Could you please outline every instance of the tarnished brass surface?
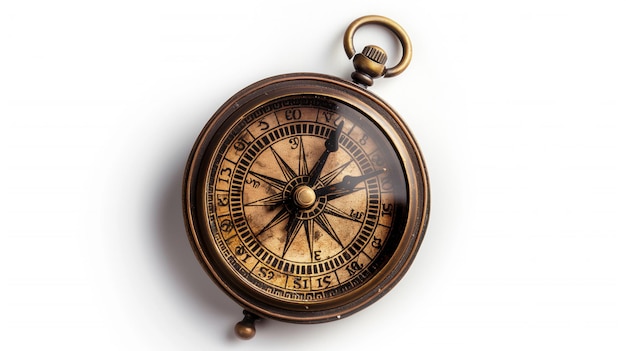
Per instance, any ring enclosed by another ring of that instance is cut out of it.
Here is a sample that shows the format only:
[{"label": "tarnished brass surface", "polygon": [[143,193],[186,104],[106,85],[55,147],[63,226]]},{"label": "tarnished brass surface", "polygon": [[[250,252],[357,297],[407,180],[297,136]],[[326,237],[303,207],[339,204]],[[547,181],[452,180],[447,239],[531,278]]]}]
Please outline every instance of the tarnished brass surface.
[{"label": "tarnished brass surface", "polygon": [[[412,46],[409,36],[401,26],[392,20],[382,16],[371,15],[359,18],[352,22],[348,27],[343,38],[343,44],[345,52],[350,59],[354,58],[354,64],[357,71],[367,73],[373,71],[374,75],[370,74],[370,78],[376,78],[381,76],[388,77],[396,76],[403,72],[408,66],[412,57]],[[402,57],[396,65],[390,68],[385,68],[386,55],[381,48],[375,47],[375,55],[371,50],[371,46],[365,48],[361,54],[357,54],[353,42],[354,35],[357,29],[368,24],[373,24],[380,25],[392,31],[400,41],[403,51]],[[385,57],[381,65],[378,59],[383,53]]]},{"label": "tarnished brass surface", "polygon": [[270,78],[254,84],[237,94],[219,110],[206,126],[192,151],[186,173],[184,200],[186,221],[191,241],[200,261],[219,285],[246,309],[259,316],[300,323],[323,322],[345,317],[365,307],[385,294],[407,270],[422,240],[427,221],[429,197],[426,171],[417,147],[399,116],[378,98],[357,86],[333,77],[316,74],[293,74]]},{"label": "tarnished brass surface", "polygon": [[379,16],[367,16],[352,22],[345,34],[344,45],[349,58],[355,55],[352,38],[359,26],[370,23],[386,26],[395,33],[403,46],[403,57],[396,66],[386,69],[386,53],[381,48],[370,45],[354,58],[355,71],[352,76],[356,84],[323,74],[301,73],[276,76],[255,83],[236,94],[223,105],[209,121],[196,141],[186,166],[183,190],[184,217],[190,241],[199,261],[217,285],[244,308],[244,319],[235,326],[235,333],[245,340],[256,334],[255,321],[262,317],[297,323],[314,323],[332,321],[351,315],[379,299],[393,287],[407,271],[423,239],[429,214],[429,190],[426,169],[416,142],[400,117],[383,101],[363,88],[372,84],[374,78],[394,76],[405,70],[411,57],[411,44],[403,29],[393,21]]},{"label": "tarnished brass surface", "polygon": [[236,335],[242,339],[247,340],[253,338],[256,334],[255,322],[260,318],[249,311],[243,311],[244,317],[241,321],[236,324],[234,329]]}]

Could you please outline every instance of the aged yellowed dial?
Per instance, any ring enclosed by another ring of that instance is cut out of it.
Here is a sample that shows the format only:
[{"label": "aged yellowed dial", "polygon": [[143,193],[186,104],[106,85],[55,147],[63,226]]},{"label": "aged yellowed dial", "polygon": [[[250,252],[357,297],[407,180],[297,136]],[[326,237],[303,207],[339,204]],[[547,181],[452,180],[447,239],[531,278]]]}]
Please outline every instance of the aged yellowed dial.
[{"label": "aged yellowed dial", "polygon": [[[236,328],[238,334],[246,339],[254,334],[253,320],[263,317],[298,323],[314,323],[340,319],[365,307],[384,295],[406,272],[418,249],[427,223],[429,198],[426,171],[417,145],[400,117],[383,101],[365,89],[379,69],[381,55],[380,48],[367,49],[355,62],[354,83],[321,74],[302,73],[277,76],[260,81],[239,92],[222,106],[204,128],[193,149],[186,169],[184,189],[185,218],[191,242],[199,260],[219,286],[245,309],[245,318]],[[349,37],[362,24],[371,22],[384,25],[399,33],[403,33],[395,23],[380,17],[356,20],[347,32]],[[407,55],[407,39],[403,36],[401,40]]]},{"label": "aged yellowed dial", "polygon": [[216,151],[215,166],[207,176],[207,215],[220,229],[216,241],[231,268],[253,287],[279,300],[313,302],[343,295],[370,278],[380,263],[375,260],[387,243],[394,220],[406,204],[406,183],[402,165],[396,152],[385,136],[367,116],[342,102],[319,95],[292,95],[269,101],[250,113],[259,117],[239,121],[225,135],[225,140]]}]

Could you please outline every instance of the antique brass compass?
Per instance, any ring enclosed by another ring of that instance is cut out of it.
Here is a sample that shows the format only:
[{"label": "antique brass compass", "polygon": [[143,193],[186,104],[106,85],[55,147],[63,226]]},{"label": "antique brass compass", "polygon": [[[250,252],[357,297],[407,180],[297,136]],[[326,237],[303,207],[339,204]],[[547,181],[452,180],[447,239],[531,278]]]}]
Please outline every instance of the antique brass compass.
[{"label": "antique brass compass", "polygon": [[[357,312],[380,298],[394,286],[408,269],[423,239],[429,212],[429,191],[426,169],[417,145],[403,121],[396,112],[378,97],[366,90],[374,78],[398,76],[408,66],[412,52],[409,37],[399,25],[385,17],[367,16],[358,19],[349,26],[344,37],[344,47],[356,70],[352,75],[353,83],[322,74],[304,73],[280,75],[257,82],[237,93],[220,108],[204,127],[193,148],[185,171],[183,197],[184,213],[189,238],[198,259],[211,277],[226,293],[244,308],[244,318],[234,329],[241,338],[251,338],[255,333],[254,321],[260,317],[298,323],[315,323],[336,320]],[[377,46],[366,46],[360,54],[355,54],[353,39],[355,31],[366,23],[387,27],[397,36],[404,50],[398,65],[386,69],[386,53]]]}]

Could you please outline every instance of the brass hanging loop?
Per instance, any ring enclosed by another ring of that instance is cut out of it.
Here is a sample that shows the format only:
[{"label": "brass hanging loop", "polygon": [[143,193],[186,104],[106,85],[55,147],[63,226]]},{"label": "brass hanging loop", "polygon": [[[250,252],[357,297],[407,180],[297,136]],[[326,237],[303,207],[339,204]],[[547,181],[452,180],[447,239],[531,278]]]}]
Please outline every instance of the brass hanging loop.
[{"label": "brass hanging loop", "polygon": [[[352,75],[353,81],[370,87],[373,83],[373,79],[381,77],[393,77],[403,72],[408,66],[412,57],[412,46],[408,35],[402,27],[391,19],[382,16],[372,15],[368,15],[357,19],[349,25],[344,35],[343,42],[344,48],[348,58],[353,59],[353,63],[356,70]],[[371,45],[366,46],[360,54],[356,54],[353,41],[354,35],[357,29],[366,24],[376,24],[387,28],[392,31],[400,42],[403,50],[402,59],[394,66],[388,69],[385,65],[387,58],[385,51],[379,47]]]}]

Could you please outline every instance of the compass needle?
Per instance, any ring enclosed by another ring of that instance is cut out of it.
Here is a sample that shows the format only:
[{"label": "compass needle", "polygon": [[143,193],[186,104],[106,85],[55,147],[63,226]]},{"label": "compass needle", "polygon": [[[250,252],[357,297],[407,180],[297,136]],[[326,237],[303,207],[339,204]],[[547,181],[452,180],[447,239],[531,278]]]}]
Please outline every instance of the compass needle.
[{"label": "compass needle", "polygon": [[356,185],[370,178],[375,177],[387,171],[384,167],[383,169],[375,171],[359,176],[354,176],[346,175],[341,182],[331,185],[320,188],[315,191],[316,196],[327,196],[328,199],[334,199],[346,195],[365,188],[357,188]]},{"label": "compass needle", "polygon": [[314,166],[309,177],[308,185],[312,187],[316,184],[330,154],[339,150],[339,138],[344,125],[344,121],[341,121],[338,125],[336,129],[330,132],[328,137],[325,143],[325,149],[320,158]]}]

